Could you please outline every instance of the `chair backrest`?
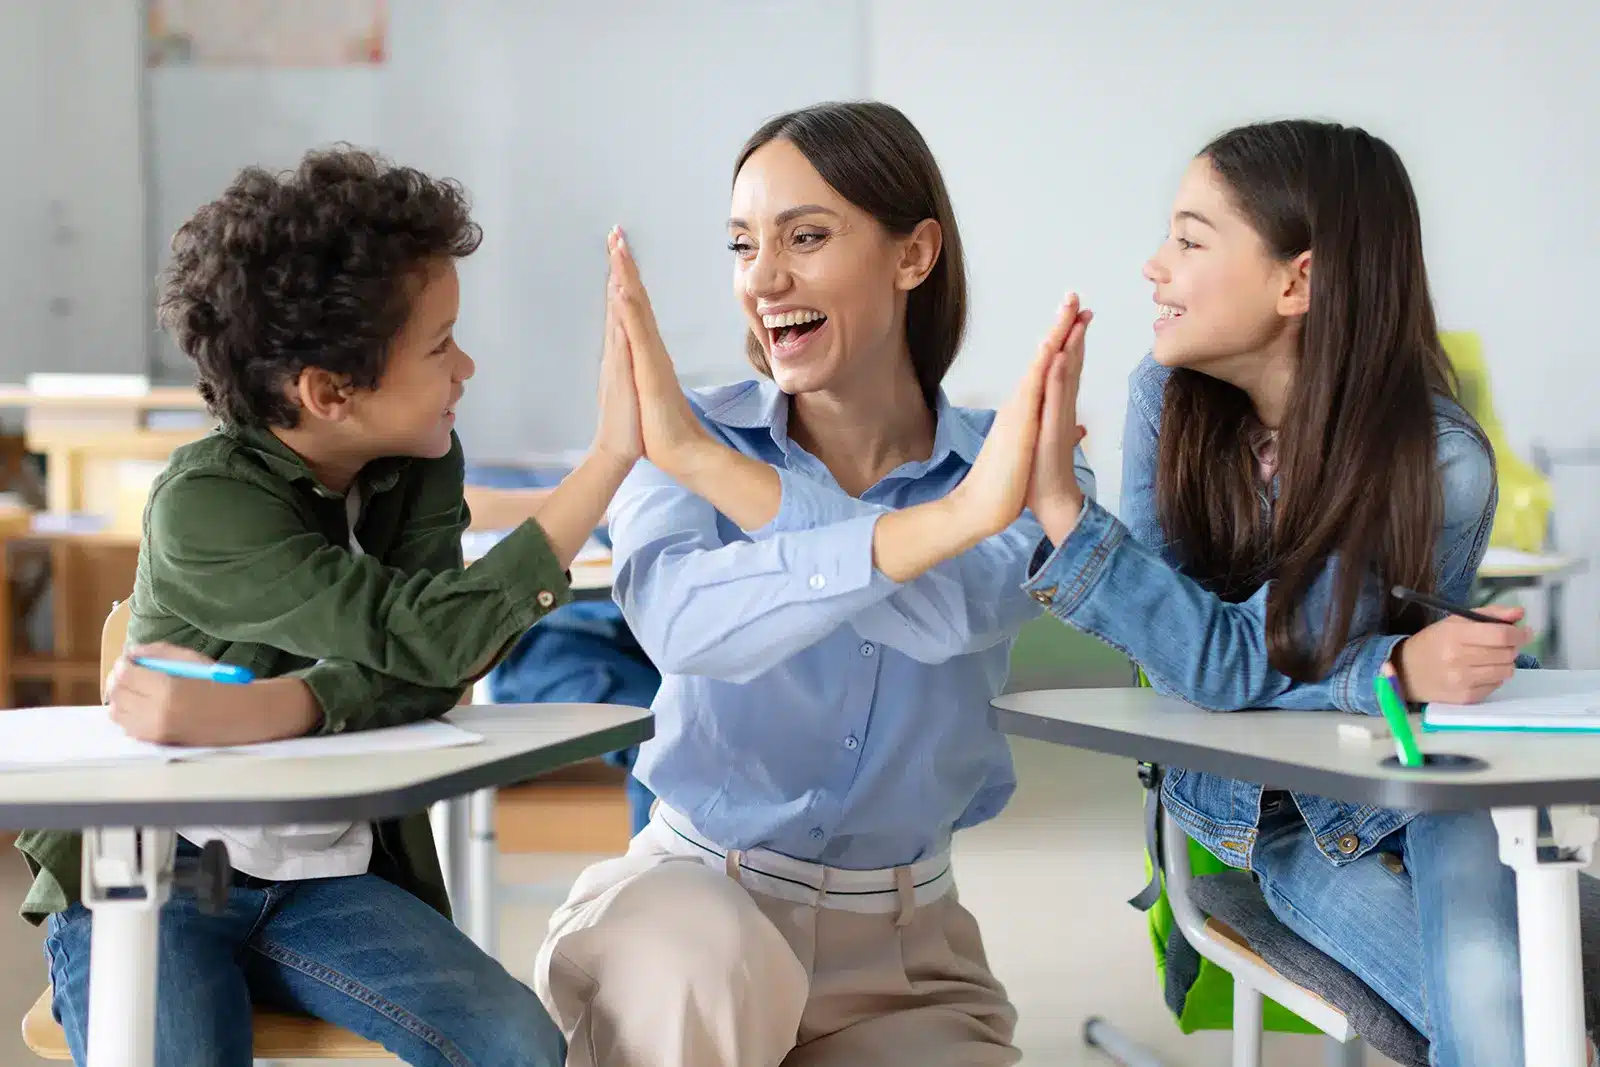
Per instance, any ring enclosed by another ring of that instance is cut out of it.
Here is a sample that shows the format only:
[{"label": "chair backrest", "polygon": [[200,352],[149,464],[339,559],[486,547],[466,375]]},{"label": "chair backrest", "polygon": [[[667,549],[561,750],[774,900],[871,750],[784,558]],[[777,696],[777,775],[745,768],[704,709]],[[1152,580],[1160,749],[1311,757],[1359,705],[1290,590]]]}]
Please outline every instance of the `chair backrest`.
[{"label": "chair backrest", "polygon": [[103,624],[100,647],[100,675],[102,697],[105,690],[105,683],[117,659],[120,655],[126,643],[131,613],[131,600],[124,600],[115,604]]}]

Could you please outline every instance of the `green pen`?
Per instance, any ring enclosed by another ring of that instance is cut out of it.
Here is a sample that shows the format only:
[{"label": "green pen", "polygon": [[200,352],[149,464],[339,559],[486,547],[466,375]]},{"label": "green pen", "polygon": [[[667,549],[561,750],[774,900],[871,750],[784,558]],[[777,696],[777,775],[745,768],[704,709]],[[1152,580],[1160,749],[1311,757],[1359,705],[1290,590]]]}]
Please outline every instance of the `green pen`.
[{"label": "green pen", "polygon": [[1398,759],[1403,767],[1423,767],[1423,758],[1410,727],[1406,708],[1398,694],[1396,672],[1391,663],[1384,662],[1374,683],[1380,707],[1395,739]]}]

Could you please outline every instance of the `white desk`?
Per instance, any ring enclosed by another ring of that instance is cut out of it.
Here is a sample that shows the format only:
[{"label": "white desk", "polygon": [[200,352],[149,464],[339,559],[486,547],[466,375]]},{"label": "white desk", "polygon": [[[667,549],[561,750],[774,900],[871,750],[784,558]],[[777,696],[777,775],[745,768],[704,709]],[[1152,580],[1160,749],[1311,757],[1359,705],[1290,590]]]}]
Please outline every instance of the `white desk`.
[{"label": "white desk", "polygon": [[186,825],[270,825],[294,822],[380,820],[419,811],[445,798],[530,778],[647,739],[654,730],[650,713],[636,707],[544,704],[459,708],[448,719],[484,737],[479,745],[383,756],[272,760],[220,757],[188,763],[0,773],[0,827],[84,830],[84,903],[93,911],[88,1059],[90,1067],[152,1067],[159,911],[173,883],[175,836],[170,827]]},{"label": "white desk", "polygon": [[[1526,1062],[1530,1067],[1583,1067],[1586,1053],[1577,892],[1577,873],[1588,865],[1600,827],[1581,805],[1600,800],[1600,737],[1453,733],[1417,735],[1425,754],[1454,754],[1481,759],[1482,767],[1466,770],[1410,770],[1384,764],[1394,754],[1393,742],[1353,743],[1340,741],[1336,726],[1349,717],[1337,712],[1270,711],[1211,713],[1145,688],[1040,691],[997,697],[1000,727],[1008,733],[1160,764],[1204,771],[1349,802],[1425,810],[1491,810],[1499,833],[1501,860],[1515,870],[1518,892]],[[1541,839],[1537,820],[1546,805],[1554,832]]]}]

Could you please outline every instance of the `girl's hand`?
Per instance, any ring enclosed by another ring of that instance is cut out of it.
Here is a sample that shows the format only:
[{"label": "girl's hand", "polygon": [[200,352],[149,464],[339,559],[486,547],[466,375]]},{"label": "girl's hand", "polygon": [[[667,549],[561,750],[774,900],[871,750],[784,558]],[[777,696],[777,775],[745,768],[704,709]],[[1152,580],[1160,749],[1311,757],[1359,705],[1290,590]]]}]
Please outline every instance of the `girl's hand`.
[{"label": "girl's hand", "polygon": [[1440,702],[1464,704],[1482,702],[1512,676],[1518,650],[1532,638],[1530,632],[1520,624],[1525,612],[1520,608],[1489,606],[1475,610],[1502,619],[1504,623],[1481,623],[1451,615],[1428,626],[1401,642],[1393,658],[1407,700],[1416,703]]},{"label": "girl's hand", "polygon": [[1041,347],[1041,351],[1057,344],[1046,377],[1040,427],[1026,503],[1043,527],[1052,543],[1059,545],[1076,525],[1083,506],[1083,493],[1077,482],[1073,455],[1085,432],[1077,420],[1077,399],[1084,359],[1086,330],[1093,317],[1092,311],[1081,308],[1078,296],[1070,293],[1061,308],[1056,324]]}]

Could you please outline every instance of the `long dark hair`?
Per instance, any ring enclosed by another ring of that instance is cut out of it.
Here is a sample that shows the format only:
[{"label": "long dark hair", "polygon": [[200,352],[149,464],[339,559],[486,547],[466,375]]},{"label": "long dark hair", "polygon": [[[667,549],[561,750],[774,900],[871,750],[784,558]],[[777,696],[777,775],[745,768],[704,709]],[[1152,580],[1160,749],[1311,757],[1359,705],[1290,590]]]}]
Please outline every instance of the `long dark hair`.
[{"label": "long dark hair", "polygon": [[[746,142],[735,162],[734,179],[753,152],[779,138],[793,143],[833,190],[873,217],[896,237],[910,234],[923,220],[934,219],[941,228],[941,253],[927,278],[908,295],[906,336],[917,379],[930,409],[960,346],[967,317],[967,283],[960,237],[942,174],[923,136],[903,113],[886,103],[866,101],[822,103],[780,115],[766,122]],[[769,374],[765,350],[753,332],[747,339],[747,356],[759,372]]]},{"label": "long dark hair", "polygon": [[[1244,600],[1270,579],[1265,632],[1272,667],[1299,682],[1326,677],[1348,639],[1359,597],[1375,578],[1381,591],[1396,583],[1424,591],[1434,587],[1433,551],[1443,511],[1434,419],[1435,400],[1455,393],[1455,376],[1441,345],[1426,276],[1417,203],[1406,170],[1392,146],[1361,129],[1301,120],[1250,125],[1226,132],[1203,150],[1236,205],[1274,255],[1286,261],[1311,251],[1310,302],[1277,446],[1278,495],[1266,524],[1250,437],[1256,417],[1244,391],[1192,369],[1174,370],[1166,387],[1158,451],[1157,505],[1166,538],[1181,547],[1187,570],[1227,600]],[[1305,598],[1330,558],[1338,563],[1328,619],[1303,619]],[[1411,633],[1426,622],[1419,609],[1397,603],[1384,592],[1381,622],[1385,632]]]}]

